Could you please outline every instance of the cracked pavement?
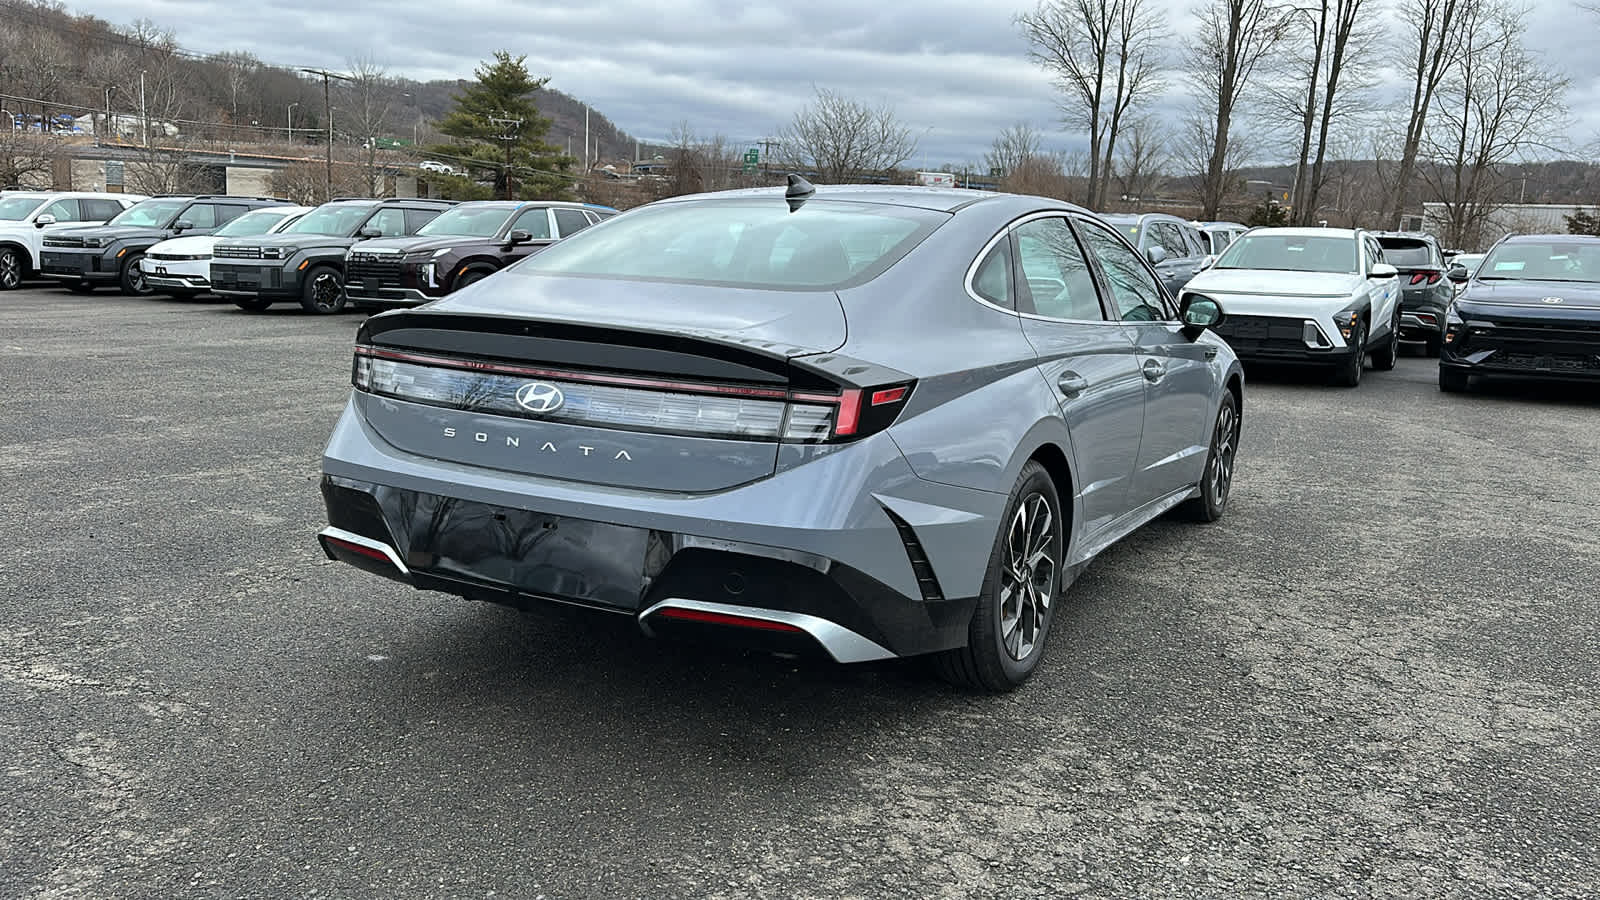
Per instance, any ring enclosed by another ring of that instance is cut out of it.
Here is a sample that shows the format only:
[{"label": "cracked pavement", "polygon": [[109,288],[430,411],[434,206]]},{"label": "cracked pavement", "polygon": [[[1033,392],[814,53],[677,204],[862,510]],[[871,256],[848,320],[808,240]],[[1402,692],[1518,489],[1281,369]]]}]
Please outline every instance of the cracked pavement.
[{"label": "cracked pavement", "polygon": [[32,289],[0,298],[0,747],[0,896],[13,897],[1220,897],[1585,897],[1600,894],[1600,716],[1594,674],[1600,659],[1600,395],[1594,389],[1502,386],[1469,396],[1439,395],[1432,361],[1410,355],[1349,391],[1294,372],[1251,372],[1235,491],[1227,517],[1211,526],[1160,520],[1105,552],[1069,592],[1041,675],[1008,697],[965,696],[906,662],[847,668],[652,642],[621,622],[561,610],[529,615],[415,591],[327,561],[316,547],[318,454],[346,393],[355,316],[309,317],[285,306],[251,316],[227,306]]}]

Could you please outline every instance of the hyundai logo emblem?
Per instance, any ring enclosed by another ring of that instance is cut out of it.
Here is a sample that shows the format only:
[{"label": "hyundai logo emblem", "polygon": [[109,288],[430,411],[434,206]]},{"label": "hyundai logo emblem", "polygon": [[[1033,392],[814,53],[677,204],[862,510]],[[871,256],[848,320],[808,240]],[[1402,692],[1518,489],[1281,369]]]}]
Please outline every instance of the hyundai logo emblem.
[{"label": "hyundai logo emblem", "polygon": [[516,403],[530,411],[540,413],[549,413],[558,409],[564,404],[564,394],[557,386],[544,382],[530,382],[518,388],[515,395]]}]

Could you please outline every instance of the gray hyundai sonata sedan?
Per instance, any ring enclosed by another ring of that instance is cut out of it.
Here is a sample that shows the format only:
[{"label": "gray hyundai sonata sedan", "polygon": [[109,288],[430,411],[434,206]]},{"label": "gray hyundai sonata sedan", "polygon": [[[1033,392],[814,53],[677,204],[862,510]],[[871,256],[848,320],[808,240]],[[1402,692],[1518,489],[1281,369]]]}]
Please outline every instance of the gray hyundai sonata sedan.
[{"label": "gray hyundai sonata sedan", "polygon": [[1069,583],[1104,547],[1175,507],[1204,522],[1224,513],[1239,437],[1243,376],[1229,347],[1208,330],[1224,312],[1204,295],[1177,309],[1149,265],[1112,229],[1082,209],[1042,198],[913,187],[814,187],[792,175],[788,187],[663,200],[599,224],[439,302],[371,317],[358,331],[351,396],[324,453],[322,489],[330,525],[318,534],[327,556],[424,589],[518,606],[553,601],[631,617],[649,634],[727,642],[854,662],[929,654],[946,677],[979,690],[1005,691],[1036,670]]}]

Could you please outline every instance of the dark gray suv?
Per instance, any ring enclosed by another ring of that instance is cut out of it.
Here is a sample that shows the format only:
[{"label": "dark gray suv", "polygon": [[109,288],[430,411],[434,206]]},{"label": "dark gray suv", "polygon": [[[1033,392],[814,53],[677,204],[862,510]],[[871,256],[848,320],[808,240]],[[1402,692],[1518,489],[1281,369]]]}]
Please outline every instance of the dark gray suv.
[{"label": "dark gray suv", "polygon": [[1442,250],[1434,236],[1424,233],[1400,232],[1374,232],[1382,249],[1384,261],[1396,267],[1400,276],[1402,289],[1401,312],[1401,335],[1404,340],[1424,343],[1429,356],[1439,356],[1445,330],[1446,311],[1456,294],[1455,284],[1449,277]]},{"label": "dark gray suv", "polygon": [[1198,273],[1209,252],[1208,243],[1195,227],[1177,216],[1152,213],[1135,215],[1108,214],[1100,216],[1120,231],[1125,238],[1132,242],[1154,267],[1171,295],[1175,297],[1188,280]]}]

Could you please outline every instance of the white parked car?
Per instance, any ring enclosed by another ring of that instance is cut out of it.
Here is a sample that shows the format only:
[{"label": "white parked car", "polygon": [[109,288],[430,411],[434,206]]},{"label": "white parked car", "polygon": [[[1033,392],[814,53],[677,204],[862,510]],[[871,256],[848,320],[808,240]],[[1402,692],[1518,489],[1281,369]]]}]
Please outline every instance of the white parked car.
[{"label": "white parked car", "polygon": [[424,171],[431,172],[438,174],[451,175],[455,174],[455,169],[451,166],[438,161],[428,160],[420,163],[418,167]]},{"label": "white parked car", "polygon": [[35,275],[44,235],[65,228],[103,224],[133,204],[146,198],[142,195],[83,192],[15,191],[0,194],[0,290],[15,290],[25,278]]},{"label": "white parked car", "polygon": [[1251,361],[1317,365],[1331,367],[1335,384],[1357,386],[1369,354],[1376,369],[1391,370],[1398,359],[1401,287],[1397,269],[1384,261],[1382,248],[1371,234],[1362,230],[1319,228],[1256,228],[1236,238],[1211,267],[1193,277],[1183,289],[1182,295],[1203,295],[1218,301],[1226,311],[1226,319],[1213,328],[1248,366]]},{"label": "white parked car", "polygon": [[279,205],[259,208],[237,217],[210,234],[172,238],[156,244],[147,251],[140,263],[146,282],[155,292],[186,299],[211,289],[210,270],[214,245],[220,240],[277,233],[310,211],[312,207]]}]

